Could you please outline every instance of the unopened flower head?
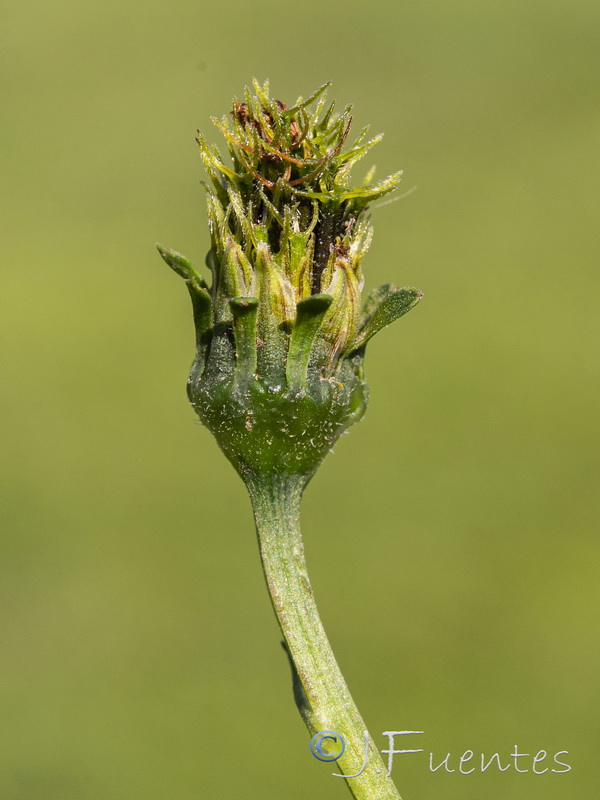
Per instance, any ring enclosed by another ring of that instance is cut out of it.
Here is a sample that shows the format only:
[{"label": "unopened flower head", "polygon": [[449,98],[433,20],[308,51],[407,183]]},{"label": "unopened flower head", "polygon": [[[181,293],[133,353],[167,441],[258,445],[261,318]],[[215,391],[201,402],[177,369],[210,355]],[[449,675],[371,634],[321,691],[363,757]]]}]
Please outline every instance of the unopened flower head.
[{"label": "unopened flower head", "polygon": [[242,100],[234,99],[230,115],[213,121],[226,140],[231,161],[225,161],[218,150],[198,134],[201,155],[210,180],[207,193],[211,248],[205,260],[212,274],[210,287],[185,256],[158,246],[165,261],[185,279],[192,298],[197,337],[197,352],[188,384],[188,395],[201,420],[211,429],[225,453],[246,480],[257,474],[281,470],[309,478],[340,433],[363,415],[368,397],[362,367],[366,343],[376,332],[412,308],[422,296],[417,290],[386,285],[374,290],[362,304],[362,263],[373,234],[367,206],[397,188],[400,172],[374,183],[372,170],[361,184],[353,184],[350,171],[382,137],[368,138],[366,128],[348,145],[352,120],[350,107],[337,116],[325,99],[327,84],[290,107],[270,97],[268,84],[261,86],[255,81]]}]

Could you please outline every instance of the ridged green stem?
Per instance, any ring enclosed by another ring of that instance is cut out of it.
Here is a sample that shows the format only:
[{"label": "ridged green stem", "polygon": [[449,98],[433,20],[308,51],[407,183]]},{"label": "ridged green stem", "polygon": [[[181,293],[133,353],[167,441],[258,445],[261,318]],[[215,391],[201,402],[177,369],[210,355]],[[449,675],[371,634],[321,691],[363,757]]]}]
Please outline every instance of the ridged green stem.
[{"label": "ridged green stem", "polygon": [[[295,675],[294,691],[297,705],[311,735],[327,730],[342,734],[346,743],[345,753],[337,760],[335,772],[350,776],[359,773],[365,759],[365,724],[353,700],[337,663],[321,622],[306,569],[300,526],[300,503],[306,480],[304,476],[274,476],[246,479],[253,507],[263,568],[273,606],[283,634]],[[355,800],[401,800],[373,741],[369,738],[369,759],[365,769],[359,777],[345,779]]]}]

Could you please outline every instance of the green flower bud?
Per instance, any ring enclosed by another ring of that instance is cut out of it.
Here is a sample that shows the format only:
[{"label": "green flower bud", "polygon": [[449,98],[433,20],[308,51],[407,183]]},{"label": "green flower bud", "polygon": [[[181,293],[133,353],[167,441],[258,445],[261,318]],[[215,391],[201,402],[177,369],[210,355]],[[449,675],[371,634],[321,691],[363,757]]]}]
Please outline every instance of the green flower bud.
[{"label": "green flower bud", "polygon": [[333,103],[325,107],[326,85],[291,108],[270,97],[268,87],[253,83],[254,93],[247,89],[243,103],[234,98],[231,116],[213,120],[227,141],[231,165],[199,134],[200,152],[211,182],[207,192],[211,248],[205,261],[212,274],[210,288],[195,267],[182,254],[157,246],[164,260],[185,280],[192,299],[197,349],[188,384],[188,396],[195,410],[243,478],[249,481],[259,475],[284,474],[310,478],[339,435],[364,414],[369,390],[362,376],[366,343],[379,330],[411,309],[422,296],[418,290],[387,285],[373,291],[362,305],[362,261],[373,236],[367,205],[397,188],[401,172],[373,184],[371,172],[360,186],[350,184],[351,169],[382,136],[367,141],[366,127],[347,151],[342,151],[351,127],[350,107],[336,117]]}]

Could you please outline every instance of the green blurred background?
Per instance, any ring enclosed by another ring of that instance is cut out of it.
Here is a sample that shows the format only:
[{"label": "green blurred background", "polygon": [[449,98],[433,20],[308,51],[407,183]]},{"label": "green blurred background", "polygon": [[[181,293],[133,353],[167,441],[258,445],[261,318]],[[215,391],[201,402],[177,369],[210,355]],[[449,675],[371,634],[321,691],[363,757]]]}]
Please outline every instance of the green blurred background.
[{"label": "green blurred background", "polygon": [[[0,797],[4,800],[343,799],[347,788],[309,754],[307,735],[293,704],[287,665],[260,571],[249,505],[242,484],[186,403],[185,382],[194,344],[188,294],[153,249],[157,240],[201,262],[208,245],[200,160],[193,140],[197,127],[218,139],[209,122],[252,77],[270,78],[274,95],[289,103],[329,79],[340,104],[355,103],[355,123],[387,134],[375,155],[380,177],[402,166],[409,197],[374,212],[376,238],[365,264],[368,288],[387,281],[419,286],[427,295],[419,307],[369,345],[367,372],[373,394],[368,415],[325,462],[305,497],[304,526],[308,561],[322,615],[351,689],[380,748],[385,730],[423,730],[423,754],[397,758],[394,773],[404,800],[543,800],[598,796],[599,569],[598,412],[600,5],[589,0],[415,2],[263,4],[70,0],[9,2],[0,9],[3,288],[1,298],[2,508]],[[430,773],[427,754],[456,761],[465,750],[508,757],[516,745],[525,753],[569,751],[567,774],[527,772]]]}]

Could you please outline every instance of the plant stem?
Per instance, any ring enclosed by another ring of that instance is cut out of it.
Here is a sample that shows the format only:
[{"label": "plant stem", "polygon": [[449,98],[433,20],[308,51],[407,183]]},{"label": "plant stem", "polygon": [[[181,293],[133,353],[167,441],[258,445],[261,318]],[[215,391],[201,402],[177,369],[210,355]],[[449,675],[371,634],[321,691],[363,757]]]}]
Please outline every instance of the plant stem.
[{"label": "plant stem", "polygon": [[[336,762],[340,773],[353,776],[360,771],[365,759],[365,725],[351,696],[333,653],[320,619],[307,573],[300,527],[300,503],[307,478],[297,476],[262,476],[246,480],[253,507],[263,568],[272,603],[283,634],[294,674],[294,691],[297,705],[311,735],[324,730],[341,734],[346,744],[345,752]],[[400,796],[391,779],[376,747],[369,736],[369,756],[367,766],[359,776],[345,778],[355,800],[400,800]]]}]

